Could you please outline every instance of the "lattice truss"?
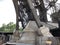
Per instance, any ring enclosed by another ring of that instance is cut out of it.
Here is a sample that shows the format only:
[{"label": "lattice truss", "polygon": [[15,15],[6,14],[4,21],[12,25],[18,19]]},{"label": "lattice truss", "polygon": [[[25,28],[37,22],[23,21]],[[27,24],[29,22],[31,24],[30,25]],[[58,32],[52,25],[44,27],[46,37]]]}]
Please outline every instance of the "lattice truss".
[{"label": "lattice truss", "polygon": [[[32,5],[33,5],[33,7],[35,8],[38,17],[39,15],[40,19],[42,22],[47,22],[48,20],[47,20],[47,15],[51,15],[52,13],[58,12],[57,8],[56,3],[58,0],[32,0]],[[18,20],[17,22],[20,22],[21,20],[22,26],[24,29],[30,20],[35,20],[32,12],[29,5],[28,5],[28,1],[27,0],[17,0],[17,3],[18,3],[18,12],[19,12],[18,16],[17,16],[18,19],[17,20]],[[52,9],[52,11],[50,12],[51,14],[48,13],[48,11]],[[58,4],[59,6],[60,4]],[[51,12],[53,12],[51,13]]]}]

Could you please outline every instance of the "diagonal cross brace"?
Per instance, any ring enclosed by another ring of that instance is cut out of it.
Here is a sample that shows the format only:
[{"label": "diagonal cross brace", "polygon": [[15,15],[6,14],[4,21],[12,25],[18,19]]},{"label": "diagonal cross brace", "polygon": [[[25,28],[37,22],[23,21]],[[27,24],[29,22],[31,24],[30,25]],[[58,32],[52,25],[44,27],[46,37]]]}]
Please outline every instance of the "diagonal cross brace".
[{"label": "diagonal cross brace", "polygon": [[56,26],[50,25],[46,23],[40,21],[39,17],[37,15],[36,10],[33,5],[32,2],[32,0],[27,0],[28,3],[32,12],[36,22],[39,28],[40,27],[42,26],[40,25],[45,25],[45,26],[50,28],[51,29],[58,28]]}]

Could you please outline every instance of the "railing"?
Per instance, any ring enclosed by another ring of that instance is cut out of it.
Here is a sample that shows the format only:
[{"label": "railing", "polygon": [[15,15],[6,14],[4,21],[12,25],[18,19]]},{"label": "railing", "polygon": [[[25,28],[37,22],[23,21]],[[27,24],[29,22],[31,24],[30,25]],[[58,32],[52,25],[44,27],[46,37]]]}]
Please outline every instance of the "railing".
[{"label": "railing", "polygon": [[58,37],[37,37],[38,41],[37,39],[37,43],[31,43],[33,44],[29,43],[16,43],[12,42],[14,43],[9,42],[6,44],[10,44],[19,45],[60,45],[60,38]]},{"label": "railing", "polygon": [[[31,45],[35,44],[34,45],[36,44],[37,45],[60,45],[60,37],[46,37],[42,36],[41,38],[41,36],[37,36],[37,40],[33,42],[35,43],[31,44]],[[7,35],[3,35],[6,34],[4,33],[1,35],[0,33],[0,43],[5,43],[9,40],[10,41],[11,40],[13,35],[7,33]],[[20,43],[19,41],[19,44],[23,44],[25,43]],[[30,44],[28,43],[24,45]],[[35,36],[35,38],[36,38],[36,37]],[[8,38],[9,38],[9,39],[8,40]],[[14,42],[13,41],[13,43],[14,43]]]},{"label": "railing", "polygon": [[6,42],[9,41],[12,36],[13,33],[11,32],[0,32],[0,41],[1,39],[4,44]]}]

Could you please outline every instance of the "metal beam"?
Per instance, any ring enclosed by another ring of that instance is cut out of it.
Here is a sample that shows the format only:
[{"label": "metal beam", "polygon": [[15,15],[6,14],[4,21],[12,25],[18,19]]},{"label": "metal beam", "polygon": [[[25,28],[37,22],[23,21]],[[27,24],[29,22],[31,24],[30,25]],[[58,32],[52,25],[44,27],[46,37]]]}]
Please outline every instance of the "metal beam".
[{"label": "metal beam", "polygon": [[37,15],[36,10],[33,5],[32,2],[32,0],[27,0],[31,10],[35,19],[38,26],[39,28],[41,25],[45,25],[45,26],[50,28],[51,29],[58,28],[52,25],[46,24],[48,23],[41,22],[38,16]]},{"label": "metal beam", "polygon": [[39,17],[37,16],[36,9],[33,7],[32,0],[27,0],[31,10],[32,10],[33,15],[35,19],[38,26],[39,28],[41,26]]},{"label": "metal beam", "polygon": [[18,0],[13,0],[14,5],[16,13],[16,30],[19,30],[19,22],[18,17],[19,13],[18,8]]},{"label": "metal beam", "polygon": [[40,20],[44,22],[47,22],[47,9],[45,8],[44,1],[43,0],[39,0],[41,4],[39,6],[40,13],[39,11],[40,15]]}]

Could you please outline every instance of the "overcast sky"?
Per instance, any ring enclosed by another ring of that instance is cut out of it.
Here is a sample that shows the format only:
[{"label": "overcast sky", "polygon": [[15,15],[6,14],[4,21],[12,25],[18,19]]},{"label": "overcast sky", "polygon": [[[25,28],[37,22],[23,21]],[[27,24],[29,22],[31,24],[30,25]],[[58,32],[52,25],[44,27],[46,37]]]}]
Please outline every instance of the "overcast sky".
[{"label": "overcast sky", "polygon": [[12,0],[0,0],[0,27],[1,27],[3,23],[8,24],[9,22],[13,22],[16,23],[16,16],[15,11]]},{"label": "overcast sky", "polygon": [[[16,23],[16,16],[15,11],[12,0],[0,0],[0,27],[1,27],[3,23],[8,24],[9,22],[13,22]],[[57,4],[58,3],[60,3],[60,0],[58,0]],[[49,15],[48,18],[50,18]],[[52,19],[47,19],[50,20]],[[50,12],[49,11],[49,13],[50,13]]]}]

